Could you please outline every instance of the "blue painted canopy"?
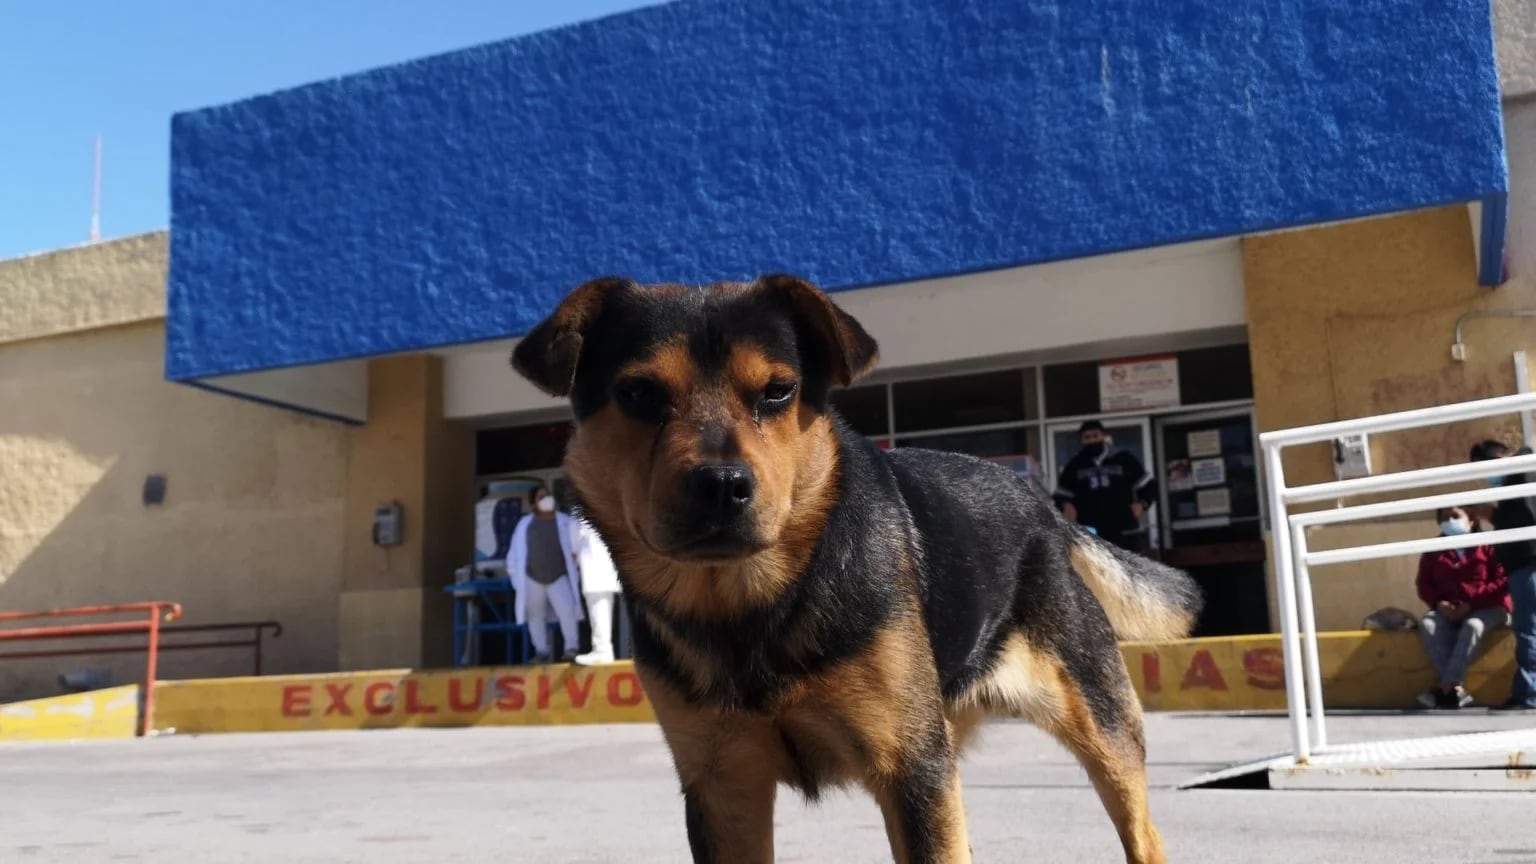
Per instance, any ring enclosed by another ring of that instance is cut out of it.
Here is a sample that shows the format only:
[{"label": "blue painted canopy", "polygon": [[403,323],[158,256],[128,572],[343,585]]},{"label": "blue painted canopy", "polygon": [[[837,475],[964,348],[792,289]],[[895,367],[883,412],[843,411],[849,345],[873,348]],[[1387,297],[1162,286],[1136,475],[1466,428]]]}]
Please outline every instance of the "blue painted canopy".
[{"label": "blue painted canopy", "polygon": [[512,336],[525,331],[572,286],[600,273],[697,282],[789,269],[835,290],[1031,263],[1500,196],[1507,184],[1488,0],[860,0],[687,0],[174,117],[167,377],[186,379]]}]

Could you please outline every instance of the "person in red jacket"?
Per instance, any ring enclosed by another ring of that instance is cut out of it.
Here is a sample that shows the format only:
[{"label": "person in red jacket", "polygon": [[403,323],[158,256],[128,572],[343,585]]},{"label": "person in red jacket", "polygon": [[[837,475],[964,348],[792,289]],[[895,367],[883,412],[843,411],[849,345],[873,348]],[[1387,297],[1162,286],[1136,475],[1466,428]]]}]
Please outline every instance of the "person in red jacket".
[{"label": "person in red jacket", "polygon": [[[1417,579],[1417,594],[1430,609],[1420,622],[1420,631],[1433,666],[1439,677],[1439,687],[1419,695],[1418,702],[1426,708],[1460,708],[1472,704],[1472,698],[1463,687],[1465,675],[1478,645],[1488,631],[1510,625],[1511,607],[1506,574],[1491,546],[1475,546],[1469,548],[1426,553],[1421,557]],[[1450,508],[1437,511],[1442,536],[1468,534],[1476,528],[1464,508]]]}]

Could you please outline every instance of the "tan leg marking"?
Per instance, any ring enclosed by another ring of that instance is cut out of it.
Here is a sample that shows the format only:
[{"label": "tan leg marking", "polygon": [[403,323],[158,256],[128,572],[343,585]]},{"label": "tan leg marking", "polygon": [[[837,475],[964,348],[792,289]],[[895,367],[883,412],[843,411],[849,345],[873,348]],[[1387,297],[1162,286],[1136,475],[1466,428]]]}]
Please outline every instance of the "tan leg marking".
[{"label": "tan leg marking", "polygon": [[902,800],[900,788],[894,787],[876,788],[874,794],[881,809],[894,860],[898,864],[969,864],[972,860],[960,781],[958,771],[952,770],[947,790],[926,811],[932,838],[932,845],[925,856],[915,857],[909,845],[911,832],[904,815],[908,809]]},{"label": "tan leg marking", "polygon": [[1017,633],[1007,642],[996,670],[950,709],[951,713],[973,711],[979,706],[989,713],[1026,719],[1048,732],[1070,750],[1086,770],[1121,839],[1128,863],[1135,864],[1164,864],[1166,858],[1159,833],[1150,821],[1140,705],[1126,679],[1126,708],[1120,729],[1106,730],[1097,723],[1086,698],[1058,658],[1033,647]]},{"label": "tan leg marking", "polygon": [[689,843],[698,864],[772,864],[774,857],[773,813],[783,756],[770,722],[761,716],[699,708],[686,702],[668,686],[640,668],[640,676],[672,754],[684,790]]}]

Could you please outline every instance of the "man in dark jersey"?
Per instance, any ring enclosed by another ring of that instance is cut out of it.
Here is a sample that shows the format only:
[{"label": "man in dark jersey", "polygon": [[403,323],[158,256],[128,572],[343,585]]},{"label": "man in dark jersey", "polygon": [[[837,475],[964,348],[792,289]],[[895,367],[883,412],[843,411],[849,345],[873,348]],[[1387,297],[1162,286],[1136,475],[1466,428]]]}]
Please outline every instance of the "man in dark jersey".
[{"label": "man in dark jersey", "polygon": [[[1536,710],[1536,541],[1517,541],[1495,545],[1494,550],[1508,577],[1508,587],[1513,606],[1512,627],[1515,637],[1515,655],[1516,667],[1509,701],[1499,708],[1506,710],[1527,711]],[[1497,502],[1490,519],[1495,530],[1502,530],[1536,526],[1536,498],[1520,497]],[[1508,447],[1497,441],[1485,440],[1471,447],[1470,461],[1500,459],[1512,455]],[[1489,484],[1497,486],[1531,483],[1531,474],[1514,474],[1489,478]],[[1523,448],[1516,455],[1525,455],[1531,451]]]},{"label": "man in dark jersey", "polygon": [[1082,448],[1060,472],[1054,497],[1067,518],[1093,530],[1101,537],[1131,551],[1141,552],[1145,534],[1139,531],[1141,517],[1155,500],[1157,489],[1155,477],[1128,451],[1115,449],[1107,442],[1104,427],[1098,420],[1083,422],[1079,432]]}]

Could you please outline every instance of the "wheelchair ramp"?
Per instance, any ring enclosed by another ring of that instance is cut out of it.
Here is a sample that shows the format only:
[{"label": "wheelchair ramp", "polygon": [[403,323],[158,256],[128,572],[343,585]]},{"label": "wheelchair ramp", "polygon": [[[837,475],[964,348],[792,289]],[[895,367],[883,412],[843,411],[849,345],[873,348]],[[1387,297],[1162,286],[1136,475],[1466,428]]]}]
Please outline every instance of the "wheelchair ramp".
[{"label": "wheelchair ramp", "polygon": [[1314,755],[1308,763],[1299,765],[1287,754],[1238,764],[1191,779],[1177,788],[1212,788],[1236,785],[1253,785],[1262,779],[1270,789],[1297,790],[1536,791],[1536,728],[1393,740],[1334,746]]}]

